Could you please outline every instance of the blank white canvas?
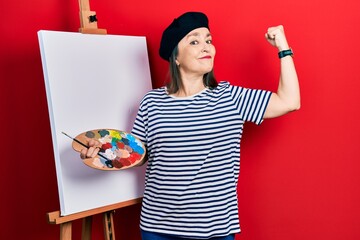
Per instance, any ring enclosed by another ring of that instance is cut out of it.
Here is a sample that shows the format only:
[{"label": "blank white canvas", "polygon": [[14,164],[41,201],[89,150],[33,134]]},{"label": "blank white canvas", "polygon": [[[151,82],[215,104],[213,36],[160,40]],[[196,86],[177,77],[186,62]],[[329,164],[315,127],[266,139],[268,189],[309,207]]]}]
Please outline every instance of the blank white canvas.
[{"label": "blank white canvas", "polygon": [[62,216],[84,211],[142,197],[144,185],[145,166],[117,171],[104,171],[93,169],[84,164],[77,153],[71,148],[72,140],[60,132],[64,132],[74,137],[83,132],[94,129],[105,128],[117,129],[129,132],[135,119],[139,104],[144,94],[152,89],[146,42],[146,37],[128,36],[87,34],[40,30],[38,35],[45,82],[52,137],[60,203],[60,211]]}]

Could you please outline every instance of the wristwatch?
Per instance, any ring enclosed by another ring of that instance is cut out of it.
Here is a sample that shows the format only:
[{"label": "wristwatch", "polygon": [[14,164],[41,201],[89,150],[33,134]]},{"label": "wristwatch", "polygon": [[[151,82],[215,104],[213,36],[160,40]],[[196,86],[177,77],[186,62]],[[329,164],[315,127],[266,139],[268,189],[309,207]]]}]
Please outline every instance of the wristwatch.
[{"label": "wristwatch", "polygon": [[291,48],[287,50],[285,50],[278,52],[278,56],[280,59],[286,56],[292,56],[294,55],[292,50]]}]

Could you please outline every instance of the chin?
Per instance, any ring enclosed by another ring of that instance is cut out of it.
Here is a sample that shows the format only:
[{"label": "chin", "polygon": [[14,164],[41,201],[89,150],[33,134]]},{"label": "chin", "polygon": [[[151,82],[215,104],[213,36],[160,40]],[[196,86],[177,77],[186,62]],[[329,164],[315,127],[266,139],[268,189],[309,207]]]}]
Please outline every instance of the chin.
[{"label": "chin", "polygon": [[204,69],[204,74],[211,72],[213,69],[213,67],[209,68]]},{"label": "chin", "polygon": [[213,65],[211,64],[212,65],[204,66],[204,65],[200,67],[199,66],[199,70],[207,73],[213,70]]}]

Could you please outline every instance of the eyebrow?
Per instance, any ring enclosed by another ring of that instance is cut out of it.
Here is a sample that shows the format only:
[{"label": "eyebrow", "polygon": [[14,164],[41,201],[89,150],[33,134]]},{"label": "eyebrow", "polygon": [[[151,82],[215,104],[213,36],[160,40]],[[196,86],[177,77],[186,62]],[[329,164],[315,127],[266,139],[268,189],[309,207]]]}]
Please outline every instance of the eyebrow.
[{"label": "eyebrow", "polygon": [[[192,36],[196,36],[196,37],[200,35],[198,32],[194,32],[194,33],[187,35],[187,39],[188,38]],[[211,36],[211,33],[209,33],[205,36],[207,37]]]}]

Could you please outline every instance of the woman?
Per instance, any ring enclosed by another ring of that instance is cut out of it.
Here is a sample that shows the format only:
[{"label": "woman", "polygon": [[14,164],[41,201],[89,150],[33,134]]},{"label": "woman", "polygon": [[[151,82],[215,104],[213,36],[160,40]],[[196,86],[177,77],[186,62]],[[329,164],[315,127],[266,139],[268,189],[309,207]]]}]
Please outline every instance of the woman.
[{"label": "woman", "polygon": [[[150,91],[142,100],[133,128],[132,133],[145,143],[148,151],[148,163],[146,171],[145,185],[140,224],[143,240],[162,240],[201,239],[224,240],[234,239],[234,234],[240,232],[238,214],[236,189],[240,167],[240,144],[244,122],[249,121],[260,124],[264,118],[273,118],[300,108],[300,97],[298,80],[292,57],[292,52],[288,45],[282,26],[270,27],[265,35],[267,41],[278,49],[281,69],[279,85],[276,93],[264,90],[248,89],[232,85],[227,82],[217,82],[214,77],[213,70],[215,51],[208,25],[208,19],[205,14],[198,12],[187,12],[174,20],[163,32],[160,47],[160,56],[170,63],[171,80],[168,86]],[[96,156],[97,148],[92,147],[88,150],[84,149],[81,154],[82,158]]]}]

